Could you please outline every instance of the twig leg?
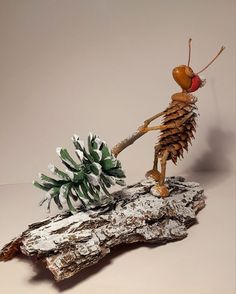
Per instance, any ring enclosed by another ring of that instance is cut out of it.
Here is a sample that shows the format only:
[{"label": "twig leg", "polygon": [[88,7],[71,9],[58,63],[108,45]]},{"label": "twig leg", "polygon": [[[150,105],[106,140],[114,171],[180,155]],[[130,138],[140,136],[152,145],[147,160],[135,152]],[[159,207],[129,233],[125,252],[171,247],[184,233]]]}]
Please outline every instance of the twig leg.
[{"label": "twig leg", "polygon": [[147,179],[148,178],[150,177],[152,178],[156,181],[158,182],[160,179],[161,174],[160,173],[158,170],[158,154],[161,146],[159,145],[155,145],[154,148],[154,154],[153,169],[149,170],[146,174]]},{"label": "twig leg", "polygon": [[154,156],[153,169],[157,170],[158,168],[158,158],[159,152],[161,147],[160,144],[158,144],[154,146]]},{"label": "twig leg", "polygon": [[156,155],[156,151],[154,154],[153,168],[154,170],[158,170],[158,157]]},{"label": "twig leg", "polygon": [[164,185],[166,170],[166,164],[169,152],[167,151],[165,151],[161,159],[161,174],[160,185]]},{"label": "twig leg", "polygon": [[169,191],[167,187],[165,186],[164,181],[165,183],[166,166],[167,160],[169,153],[168,151],[165,151],[162,156],[161,159],[161,171],[160,176],[159,183],[154,186],[154,189],[159,193],[161,197],[165,197],[169,196]]}]

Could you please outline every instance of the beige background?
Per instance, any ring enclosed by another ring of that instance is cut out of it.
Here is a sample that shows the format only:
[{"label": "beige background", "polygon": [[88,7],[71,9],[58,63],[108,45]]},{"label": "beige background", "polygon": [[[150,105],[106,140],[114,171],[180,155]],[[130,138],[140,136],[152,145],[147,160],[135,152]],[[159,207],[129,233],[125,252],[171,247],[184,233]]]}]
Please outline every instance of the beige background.
[{"label": "beige background", "polygon": [[[72,153],[71,135],[77,132],[84,140],[90,131],[100,135],[111,146],[135,130],[145,118],[164,109],[168,104],[173,93],[179,90],[171,75],[172,68],[187,61],[187,39],[193,37],[192,66],[195,71],[200,70],[216,53],[222,45],[226,46],[225,53],[203,74],[207,79],[207,85],[197,92],[200,117],[195,141],[189,152],[176,168],[171,163],[168,167],[168,175],[185,175],[188,179],[202,182],[208,198],[206,208],[199,216],[200,224],[190,229],[190,237],[183,241],[158,248],[135,248],[115,254],[102,265],[56,288],[45,272],[32,274],[31,264],[19,259],[6,264],[0,264],[1,289],[5,293],[40,293],[44,291],[55,293],[59,291],[87,293],[97,292],[114,293],[144,292],[145,285],[150,293],[234,293],[235,286],[235,80],[236,61],[235,56],[236,41],[235,32],[235,1],[187,0],[172,1],[130,0],[79,0],[75,1],[49,0],[0,0],[0,185],[0,225],[1,235],[0,246],[25,228],[27,224],[46,216],[45,211],[36,207],[42,193],[29,185],[39,171],[47,172],[47,165],[51,162],[60,164],[55,152],[57,146],[67,147]],[[151,167],[153,147],[157,133],[147,135],[121,154],[120,158],[128,176],[127,182],[131,183],[143,177],[145,171]]]}]

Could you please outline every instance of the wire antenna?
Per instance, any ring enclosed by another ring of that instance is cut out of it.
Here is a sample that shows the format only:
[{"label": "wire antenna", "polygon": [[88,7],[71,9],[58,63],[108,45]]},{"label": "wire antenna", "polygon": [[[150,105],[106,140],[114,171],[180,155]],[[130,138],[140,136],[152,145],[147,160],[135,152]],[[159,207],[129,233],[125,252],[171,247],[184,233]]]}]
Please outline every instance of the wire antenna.
[{"label": "wire antenna", "polygon": [[223,45],[220,50],[216,56],[205,66],[202,70],[197,73],[198,74],[202,72],[208,68],[217,58],[223,51],[225,48]]},{"label": "wire antenna", "polygon": [[191,54],[191,43],[192,39],[190,38],[188,42],[189,50],[188,61],[187,66],[191,65],[190,64]]}]

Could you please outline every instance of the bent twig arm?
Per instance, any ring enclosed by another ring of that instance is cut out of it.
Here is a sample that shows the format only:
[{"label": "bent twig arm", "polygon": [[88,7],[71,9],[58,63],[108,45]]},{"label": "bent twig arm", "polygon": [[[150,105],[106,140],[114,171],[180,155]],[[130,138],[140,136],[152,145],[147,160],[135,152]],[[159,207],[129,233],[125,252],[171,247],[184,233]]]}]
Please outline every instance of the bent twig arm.
[{"label": "bent twig arm", "polygon": [[111,151],[115,157],[117,157],[119,153],[129,146],[133,144],[134,142],[145,134],[150,131],[159,130],[164,130],[168,129],[177,128],[184,124],[192,115],[191,113],[187,115],[182,119],[178,121],[167,124],[160,125],[148,127],[149,123],[151,122],[165,113],[164,111],[162,112],[157,114],[144,121],[143,125],[140,126],[136,132],[135,132],[130,136],[120,142],[113,147]]},{"label": "bent twig arm", "polygon": [[144,121],[144,126],[148,126],[151,122],[161,116],[166,112],[164,111],[162,112],[161,112],[155,115]]},{"label": "bent twig arm", "polygon": [[158,126],[147,128],[147,127],[152,121],[161,116],[164,114],[164,111],[163,111],[151,117],[144,121],[143,125],[138,128],[136,132],[135,132],[130,136],[126,138],[120,142],[115,145],[111,150],[114,156],[117,157],[119,153],[125,149],[127,147],[131,145],[138,139],[148,132],[149,131],[154,130],[158,130],[162,129],[163,126]]},{"label": "bent twig arm", "polygon": [[117,157],[119,153],[127,147],[131,145],[138,139],[146,133],[147,132],[137,130],[136,132],[135,132],[130,136],[126,138],[120,142],[115,145],[112,149],[111,151],[115,157]]}]

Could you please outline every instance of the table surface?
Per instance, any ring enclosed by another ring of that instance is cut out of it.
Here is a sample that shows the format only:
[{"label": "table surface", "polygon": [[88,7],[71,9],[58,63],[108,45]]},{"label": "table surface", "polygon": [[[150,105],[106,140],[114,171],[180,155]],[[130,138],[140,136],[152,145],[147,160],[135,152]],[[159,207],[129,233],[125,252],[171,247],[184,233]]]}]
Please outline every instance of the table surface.
[{"label": "table surface", "polygon": [[[235,268],[236,264],[235,245],[236,238],[235,203],[235,173],[219,172],[217,173],[199,173],[195,175],[194,180],[199,182],[205,190],[206,200],[206,206],[198,215],[199,224],[190,227],[188,237],[183,240],[161,246],[150,247],[141,245],[123,246],[114,249],[112,253],[98,264],[83,271],[70,279],[57,283],[53,279],[49,271],[43,268],[42,264],[36,264],[24,257],[18,257],[6,263],[0,263],[0,275],[1,279],[0,288],[0,293],[32,293],[32,289],[36,293],[92,293],[134,293],[138,294],[146,292],[150,294],[154,293],[167,294],[173,293],[178,294],[197,294],[201,293],[208,294],[220,294],[224,293],[231,294],[235,293]],[[0,243],[1,247],[27,228],[27,225],[46,217],[45,208],[38,208],[38,201],[42,195],[34,190],[31,184],[13,184],[0,186],[0,224],[1,236]]]}]

